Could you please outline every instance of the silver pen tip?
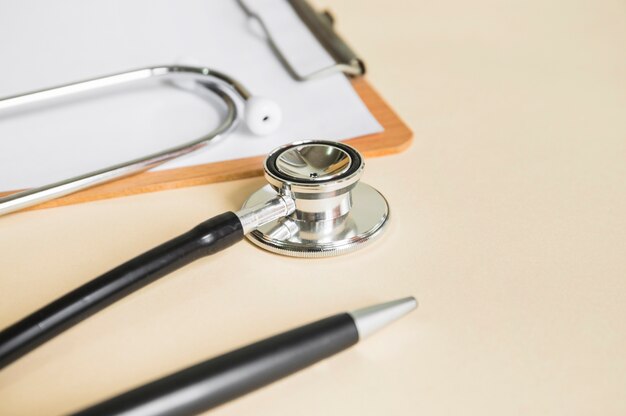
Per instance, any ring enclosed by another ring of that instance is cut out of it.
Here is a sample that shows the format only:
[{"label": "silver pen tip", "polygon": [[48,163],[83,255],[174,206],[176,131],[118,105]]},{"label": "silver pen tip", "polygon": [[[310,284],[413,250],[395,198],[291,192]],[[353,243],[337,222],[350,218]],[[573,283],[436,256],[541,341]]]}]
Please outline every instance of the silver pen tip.
[{"label": "silver pen tip", "polygon": [[416,308],[418,303],[415,297],[407,297],[379,304],[378,304],[353,311],[348,313],[353,317],[359,336],[359,340],[368,336],[400,318]]}]

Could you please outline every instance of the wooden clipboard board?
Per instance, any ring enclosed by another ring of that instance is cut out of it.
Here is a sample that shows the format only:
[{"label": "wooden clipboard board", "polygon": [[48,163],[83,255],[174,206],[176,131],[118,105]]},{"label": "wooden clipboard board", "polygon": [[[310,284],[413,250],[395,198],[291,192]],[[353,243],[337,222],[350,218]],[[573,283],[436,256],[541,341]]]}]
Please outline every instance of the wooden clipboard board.
[{"label": "wooden clipboard board", "polygon": [[[261,156],[158,171],[148,171],[91,188],[29,208],[27,210],[47,208],[158,191],[189,186],[194,186],[259,176],[263,173],[262,163],[266,156]],[[351,80],[353,87],[373,115],[384,128],[383,132],[346,140],[345,142],[355,147],[367,157],[375,157],[398,153],[408,148],[412,139],[412,132],[408,127],[364,78],[356,78]],[[0,196],[6,196],[14,192],[1,192]]]}]

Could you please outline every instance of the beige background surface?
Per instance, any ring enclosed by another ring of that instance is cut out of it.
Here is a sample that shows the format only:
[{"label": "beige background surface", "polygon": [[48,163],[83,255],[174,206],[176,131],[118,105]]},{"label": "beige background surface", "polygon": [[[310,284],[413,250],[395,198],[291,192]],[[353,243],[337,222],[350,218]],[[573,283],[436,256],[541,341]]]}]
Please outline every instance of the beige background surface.
[{"label": "beige background surface", "polygon": [[[0,372],[0,415],[37,415],[67,412],[208,357],[327,314],[413,293],[421,301],[420,309],[381,334],[328,361],[216,410],[214,415],[438,415],[459,414],[626,415],[626,7],[623,1],[393,1],[319,1],[337,14],[340,29],[369,62],[369,78],[415,130],[415,144],[405,154],[369,161],[365,180],[387,194],[396,220],[383,240],[355,255],[314,261],[284,258],[266,253],[246,243],[196,263],[123,300]],[[238,207],[263,180],[254,179],[0,217],[0,328],[118,263],[186,229],[210,215]]]}]

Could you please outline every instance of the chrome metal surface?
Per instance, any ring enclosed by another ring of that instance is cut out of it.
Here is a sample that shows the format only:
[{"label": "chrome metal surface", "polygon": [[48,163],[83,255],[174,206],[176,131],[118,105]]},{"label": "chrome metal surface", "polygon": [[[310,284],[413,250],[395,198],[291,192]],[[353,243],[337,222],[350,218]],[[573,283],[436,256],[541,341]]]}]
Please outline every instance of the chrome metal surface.
[{"label": "chrome metal surface", "polygon": [[61,181],[0,198],[0,215],[2,215],[57,198],[90,187],[150,169],[165,162],[200,149],[222,138],[236,127],[243,113],[244,101],[250,98],[250,94],[240,83],[224,74],[202,67],[180,66],[158,66],[129,71],[36,91],[0,99],[0,110],[113,86],[150,79],[163,79],[171,81],[193,80],[199,87],[193,91],[201,94],[211,91],[222,99],[226,107],[227,113],[219,126],[210,133],[175,147],[99,170]]},{"label": "chrome metal surface", "polygon": [[316,140],[318,141],[301,141],[277,148],[268,155],[264,165],[266,178],[277,193],[288,193],[295,200],[296,210],[292,216],[296,219],[306,221],[328,220],[345,215],[352,207],[351,191],[361,177],[364,167],[364,163],[360,154],[353,148],[345,144],[329,141]]},{"label": "chrome metal surface", "polygon": [[365,166],[361,155],[353,148],[345,144],[331,141],[317,140],[307,140],[293,143],[277,148],[268,155],[264,163],[265,177],[278,192],[287,187],[294,196],[298,204],[302,201],[320,199],[326,199],[349,192],[361,177]]},{"label": "chrome metal surface", "polygon": [[359,336],[359,341],[383,328],[417,308],[418,303],[415,297],[407,297],[359,309],[349,313],[354,320]]},{"label": "chrome metal surface", "polygon": [[339,148],[322,144],[314,144],[310,145],[304,144],[303,145],[292,147],[285,151],[277,158],[276,163],[277,170],[283,174],[301,180],[306,180],[315,182],[322,181],[334,178],[346,172],[351,164],[351,159],[347,152]]},{"label": "chrome metal surface", "polygon": [[262,202],[259,206],[252,206],[241,210],[235,213],[238,217],[242,225],[243,233],[247,234],[253,230],[272,221],[274,221],[287,216],[294,212],[295,206],[293,199],[287,196],[279,195],[267,201]]},{"label": "chrome metal surface", "polygon": [[[289,216],[269,222],[248,234],[248,239],[255,244],[267,250],[280,254],[297,257],[325,257],[348,253],[354,250],[365,246],[381,235],[389,221],[389,208],[386,200],[380,193],[366,184],[358,183],[350,193],[352,204],[350,210],[343,215],[326,219],[313,220],[302,216],[298,208],[299,200],[295,200],[296,210]],[[244,205],[244,209],[251,206],[255,206],[274,199],[277,193],[271,186],[266,185],[251,196]]]},{"label": "chrome metal surface", "polygon": [[270,221],[249,233],[248,238],[254,243],[272,252],[297,257],[322,257],[343,254],[364,246],[381,234],[389,220],[389,207],[384,197],[370,186],[358,182],[364,170],[363,158],[356,149],[343,143],[320,140],[308,140],[294,143],[277,148],[269,154],[264,163],[265,176],[269,184],[254,193],[244,204],[244,209],[263,205],[281,195],[294,201],[295,209],[287,216]]}]

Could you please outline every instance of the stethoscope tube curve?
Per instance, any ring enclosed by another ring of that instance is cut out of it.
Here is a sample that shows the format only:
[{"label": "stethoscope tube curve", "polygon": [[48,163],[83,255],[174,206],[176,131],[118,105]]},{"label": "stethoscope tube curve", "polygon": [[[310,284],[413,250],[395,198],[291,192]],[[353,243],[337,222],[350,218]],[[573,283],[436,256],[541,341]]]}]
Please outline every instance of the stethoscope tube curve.
[{"label": "stethoscope tube curve", "polygon": [[188,142],[159,152],[50,184],[19,192],[0,198],[0,216],[70,194],[78,191],[150,169],[171,160],[198,150],[226,135],[236,128],[243,112],[243,102],[250,98],[250,92],[238,82],[225,74],[202,67],[178,66],[172,65],[137,69],[27,93],[0,99],[0,110],[6,109],[95,90],[143,80],[158,78],[168,80],[191,80],[203,87],[197,91],[210,90],[221,98],[226,106],[227,113],[218,127],[210,133]]}]

